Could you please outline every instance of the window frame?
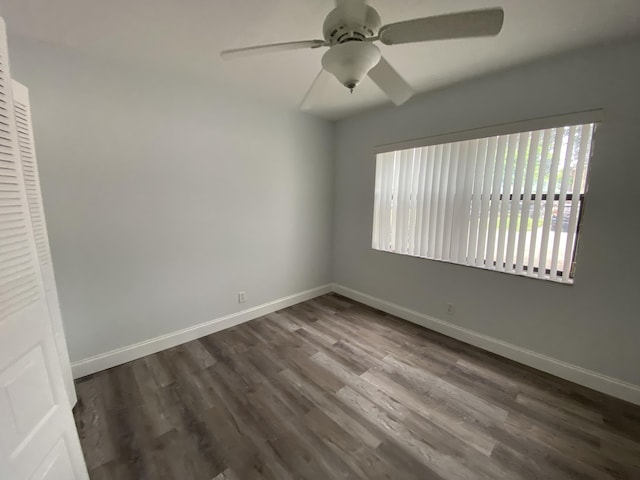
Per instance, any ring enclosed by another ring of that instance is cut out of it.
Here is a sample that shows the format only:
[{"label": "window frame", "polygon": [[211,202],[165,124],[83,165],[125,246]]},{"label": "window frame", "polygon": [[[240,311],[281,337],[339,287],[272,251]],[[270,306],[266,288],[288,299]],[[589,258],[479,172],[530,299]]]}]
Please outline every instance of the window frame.
[{"label": "window frame", "polygon": [[425,147],[442,144],[471,140],[479,138],[513,134],[528,131],[541,130],[572,125],[593,123],[600,124],[605,120],[604,109],[594,109],[573,113],[556,115],[525,120],[518,120],[511,122],[433,135],[383,144],[375,145],[372,150],[375,161],[375,155],[402,150]]},{"label": "window frame", "polygon": [[[374,170],[375,175],[377,155],[386,153],[478,139],[488,137],[516,134],[522,132],[564,127],[569,125],[590,124],[596,125],[590,143],[594,144],[596,135],[604,120],[604,109],[593,109],[579,112],[543,117],[463,130],[454,132],[373,146]],[[573,285],[575,281],[575,273],[576,259],[579,246],[585,206],[585,196],[588,191],[590,174],[594,152],[592,147],[585,173],[586,180],[584,192],[580,193],[574,246],[571,259],[569,277],[572,282],[562,282],[554,279],[551,275],[551,269],[545,269],[545,274],[550,278],[528,275],[514,275],[520,277],[544,280],[563,285]],[[374,250],[386,253],[409,256],[422,259],[451,263],[462,266],[475,266],[448,260],[409,255],[371,247]],[[567,192],[564,197],[564,201],[573,201],[573,193]],[[547,200],[547,192],[540,194],[542,202]],[[560,201],[560,194],[556,193],[552,201]],[[564,271],[556,270],[556,276],[562,277]],[[537,194],[532,192],[530,200],[536,200]],[[533,266],[533,272],[539,272],[539,267]],[[523,270],[528,272],[528,265],[523,265]],[[520,201],[524,201],[524,194],[520,194]],[[513,194],[509,193],[509,201],[513,199]],[[501,192],[500,201],[506,195]],[[493,271],[486,267],[486,258],[484,270]],[[497,270],[501,273],[514,273]],[[498,265],[494,259],[493,266]],[[373,222],[371,226],[372,232],[374,227]]]}]

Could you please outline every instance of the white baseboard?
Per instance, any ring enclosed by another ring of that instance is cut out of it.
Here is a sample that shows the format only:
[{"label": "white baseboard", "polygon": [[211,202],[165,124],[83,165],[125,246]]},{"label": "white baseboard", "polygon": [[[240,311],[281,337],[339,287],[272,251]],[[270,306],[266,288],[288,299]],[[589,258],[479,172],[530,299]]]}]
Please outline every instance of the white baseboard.
[{"label": "white baseboard", "polygon": [[640,386],[636,385],[611,377],[571,364],[556,359],[476,332],[419,312],[406,308],[396,304],[334,283],[331,290],[339,294],[393,315],[499,355],[567,380],[633,403],[640,405]]},{"label": "white baseboard", "polygon": [[127,346],[81,360],[72,364],[73,378],[78,378],[125,363],[240,324],[284,308],[303,302],[332,291],[385,312],[523,364],[635,404],[640,405],[640,386],[598,373],[476,332],[442,320],[338,284],[330,284],[291,295],[184,329]]},{"label": "white baseboard", "polygon": [[273,312],[311,299],[324,294],[331,292],[331,285],[326,285],[294,294],[244,310],[184,329],[130,345],[72,363],[72,371],[75,379],[128,362],[184,343],[243,323]]}]

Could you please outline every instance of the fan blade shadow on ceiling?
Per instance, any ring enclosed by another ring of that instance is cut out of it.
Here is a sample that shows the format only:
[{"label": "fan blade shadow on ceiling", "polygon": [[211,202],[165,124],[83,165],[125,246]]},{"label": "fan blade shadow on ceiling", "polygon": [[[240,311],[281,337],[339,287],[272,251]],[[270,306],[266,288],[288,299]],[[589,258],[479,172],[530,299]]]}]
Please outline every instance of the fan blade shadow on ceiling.
[{"label": "fan blade shadow on ceiling", "polygon": [[411,87],[396,71],[386,60],[383,56],[377,65],[372,68],[367,74],[373,81],[391,100],[396,105],[401,105],[414,95],[414,91]]},{"label": "fan blade shadow on ceiling", "polygon": [[309,111],[313,106],[317,104],[317,100],[322,97],[323,92],[327,90],[327,86],[331,78],[331,74],[323,69],[322,68],[316,76],[300,104],[300,110]]}]

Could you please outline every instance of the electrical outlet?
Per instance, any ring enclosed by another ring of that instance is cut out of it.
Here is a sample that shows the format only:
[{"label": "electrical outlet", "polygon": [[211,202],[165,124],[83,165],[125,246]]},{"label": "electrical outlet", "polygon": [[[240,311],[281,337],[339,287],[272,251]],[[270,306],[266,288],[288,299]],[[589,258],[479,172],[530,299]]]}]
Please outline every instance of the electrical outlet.
[{"label": "electrical outlet", "polygon": [[238,292],[237,296],[238,300],[238,303],[245,303],[246,301],[246,292],[244,291],[240,291],[242,292]]},{"label": "electrical outlet", "polygon": [[455,305],[451,303],[448,303],[447,306],[447,313],[449,316],[453,316],[455,313]]}]

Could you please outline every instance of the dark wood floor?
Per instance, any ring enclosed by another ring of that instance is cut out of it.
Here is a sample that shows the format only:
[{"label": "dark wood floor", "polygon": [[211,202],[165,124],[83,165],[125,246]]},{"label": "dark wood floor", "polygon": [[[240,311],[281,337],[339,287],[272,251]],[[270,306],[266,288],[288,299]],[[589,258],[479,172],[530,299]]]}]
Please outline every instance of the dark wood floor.
[{"label": "dark wood floor", "polygon": [[327,295],[251,322],[85,378],[77,382],[79,402],[74,413],[92,480],[165,479],[185,480],[320,479],[593,479],[616,478],[640,479],[640,408],[536,371],[334,295]]}]

